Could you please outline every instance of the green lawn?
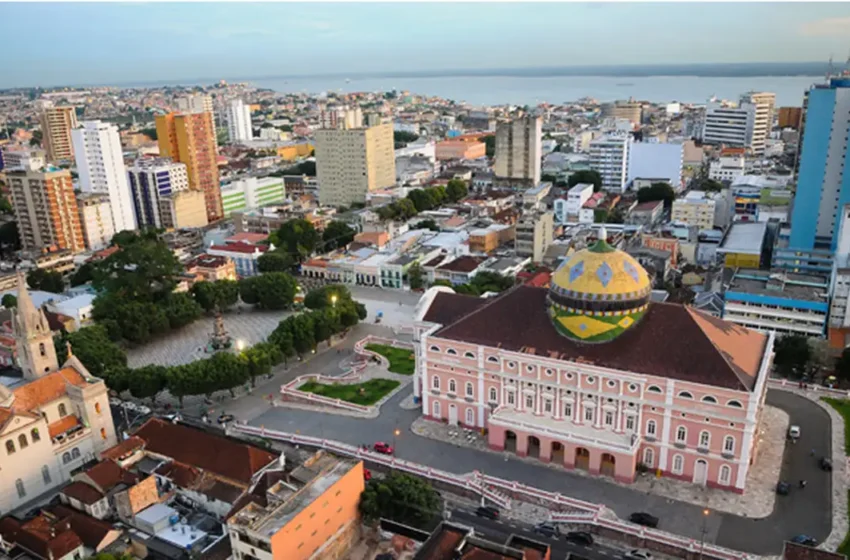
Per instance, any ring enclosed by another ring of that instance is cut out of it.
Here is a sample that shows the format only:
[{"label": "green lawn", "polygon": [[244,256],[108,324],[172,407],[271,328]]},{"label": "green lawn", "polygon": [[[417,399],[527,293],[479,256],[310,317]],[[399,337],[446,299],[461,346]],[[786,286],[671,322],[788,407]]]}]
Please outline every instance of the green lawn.
[{"label": "green lawn", "polygon": [[399,381],[385,379],[374,379],[358,384],[326,384],[310,381],[298,387],[299,390],[316,394],[331,398],[339,399],[359,405],[368,406],[375,403],[399,386]]},{"label": "green lawn", "polygon": [[390,363],[388,371],[405,375],[412,375],[415,371],[415,359],[412,349],[397,348],[389,345],[377,344],[374,343],[366,345],[366,349],[380,354],[388,359]]},{"label": "green lawn", "polygon": [[824,397],[822,400],[826,402],[836,410],[841,415],[844,420],[845,426],[845,430],[844,434],[845,440],[845,454],[850,455],[850,400]]}]

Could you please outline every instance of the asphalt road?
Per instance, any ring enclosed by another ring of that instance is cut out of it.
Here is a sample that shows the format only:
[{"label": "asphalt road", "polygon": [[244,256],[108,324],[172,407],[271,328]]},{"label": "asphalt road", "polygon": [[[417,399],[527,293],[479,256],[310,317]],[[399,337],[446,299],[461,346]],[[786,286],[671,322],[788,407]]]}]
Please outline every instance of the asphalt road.
[{"label": "asphalt road", "polygon": [[568,542],[562,537],[546,537],[534,532],[532,525],[520,523],[510,520],[492,520],[480,517],[473,512],[460,509],[454,509],[448,522],[472,527],[477,535],[499,544],[505,544],[511,535],[519,535],[550,546],[552,560],[565,560],[570,553],[573,560],[578,557],[590,560],[611,560],[623,557],[623,550],[595,543],[589,547]]}]

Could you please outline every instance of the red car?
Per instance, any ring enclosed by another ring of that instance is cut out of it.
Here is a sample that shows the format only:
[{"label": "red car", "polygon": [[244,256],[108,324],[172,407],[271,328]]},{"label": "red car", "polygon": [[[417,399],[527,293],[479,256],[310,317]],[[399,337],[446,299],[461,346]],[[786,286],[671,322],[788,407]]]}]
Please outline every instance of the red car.
[{"label": "red car", "polygon": [[374,451],[379,453],[391,455],[394,450],[392,446],[384,442],[376,442],[373,446]]},{"label": "red car", "polygon": [[368,482],[372,477],[371,471],[369,469],[365,468],[363,470],[364,476],[364,480]]}]

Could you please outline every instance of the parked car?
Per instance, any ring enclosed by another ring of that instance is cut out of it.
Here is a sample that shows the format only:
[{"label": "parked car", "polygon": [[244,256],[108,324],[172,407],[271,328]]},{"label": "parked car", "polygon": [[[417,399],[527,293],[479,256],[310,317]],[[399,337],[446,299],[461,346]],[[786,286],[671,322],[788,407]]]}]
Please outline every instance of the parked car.
[{"label": "parked car", "polygon": [[486,518],[494,520],[498,520],[500,516],[500,513],[498,509],[492,506],[479,506],[476,511],[476,515]]},{"label": "parked car", "polygon": [[144,415],[150,415],[152,411],[149,407],[142,405],[136,405],[136,410],[139,414]]},{"label": "parked car", "polygon": [[790,491],[790,484],[781,480],[776,487],[776,493],[779,495],[788,495]]},{"label": "parked car", "polygon": [[791,539],[791,542],[811,547],[815,547],[818,545],[818,541],[810,536],[804,535],[798,535]]},{"label": "parked car", "polygon": [[367,481],[371,480],[372,476],[372,474],[370,470],[366,468],[363,469],[364,476],[364,480]]},{"label": "parked car", "polygon": [[645,512],[636,512],[629,515],[629,520],[633,523],[641,525],[652,528],[656,528],[659,524],[659,520],[657,517]]},{"label": "parked car", "polygon": [[822,470],[830,472],[833,470],[833,465],[831,459],[827,457],[822,457],[819,461],[819,466]]},{"label": "parked car", "polygon": [[392,446],[384,442],[380,442],[373,443],[373,451],[384,454],[393,454],[394,450]]},{"label": "parked car", "polygon": [[624,554],[624,559],[639,560],[651,560],[652,556],[649,552],[637,549],[632,550]]},{"label": "parked car", "polygon": [[534,527],[534,532],[549,538],[556,537],[560,536],[560,531],[558,527],[550,523],[544,523],[540,523]]},{"label": "parked car", "polygon": [[220,414],[217,420],[218,424],[223,424],[234,421],[234,417],[232,414],[222,413],[223,414]]},{"label": "parked car", "polygon": [[565,534],[565,540],[578,544],[589,546],[593,545],[594,541],[593,535],[588,532],[582,531],[571,531]]},{"label": "parked car", "polygon": [[799,426],[797,425],[791,425],[788,430],[788,437],[795,440],[801,437],[801,430]]}]

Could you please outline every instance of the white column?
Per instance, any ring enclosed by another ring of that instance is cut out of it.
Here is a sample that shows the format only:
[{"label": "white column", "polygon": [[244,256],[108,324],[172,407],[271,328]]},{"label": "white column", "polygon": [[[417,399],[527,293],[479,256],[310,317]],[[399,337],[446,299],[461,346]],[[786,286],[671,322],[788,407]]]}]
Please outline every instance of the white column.
[{"label": "white column", "polygon": [[625,403],[621,400],[617,400],[617,406],[615,431],[619,433],[623,433],[624,431],[623,420],[624,422],[623,408]]},{"label": "white column", "polygon": [[596,402],[595,418],[594,427],[598,428],[602,428],[603,424],[603,420],[604,412],[602,408],[603,399],[601,396],[597,396],[595,403]]},{"label": "white column", "polygon": [[557,387],[555,389],[554,405],[555,409],[555,416],[554,414],[555,419],[559,420],[563,418],[563,413],[561,399],[561,389]]},{"label": "white column", "polygon": [[484,378],[485,377],[483,347],[479,345],[477,350],[478,362],[478,427],[485,427],[485,409],[488,397],[485,393]]},{"label": "white column", "polygon": [[429,416],[431,415],[429,398],[430,392],[430,386],[428,383],[428,376],[427,359],[424,357],[428,347],[428,335],[424,334],[421,336],[420,349],[422,353],[421,361],[421,365],[419,369],[419,375],[420,395],[422,399],[422,410],[424,415]]},{"label": "white column", "polygon": [[575,400],[573,414],[573,419],[576,424],[583,424],[584,422],[582,414],[581,397],[581,392],[575,392]]},{"label": "white column", "polygon": [[658,468],[662,470],[667,470],[668,452],[668,446],[670,441],[670,437],[672,418],[672,410],[674,391],[674,382],[668,379],[665,400],[665,406],[662,430],[660,441],[660,452]]},{"label": "white column", "polygon": [[539,382],[534,385],[535,393],[535,415],[543,415],[543,388]]}]

